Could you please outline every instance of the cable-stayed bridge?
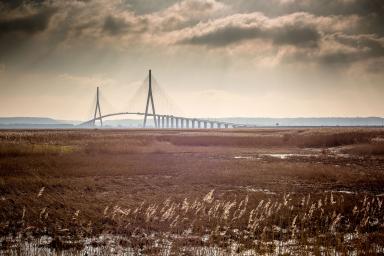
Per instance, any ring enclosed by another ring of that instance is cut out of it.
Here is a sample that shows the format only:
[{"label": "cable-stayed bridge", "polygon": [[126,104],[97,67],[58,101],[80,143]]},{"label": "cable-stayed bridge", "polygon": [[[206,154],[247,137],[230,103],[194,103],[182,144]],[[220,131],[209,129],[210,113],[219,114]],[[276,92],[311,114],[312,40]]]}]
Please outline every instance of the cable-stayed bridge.
[{"label": "cable-stayed bridge", "polygon": [[195,128],[248,128],[255,127],[249,125],[226,122],[209,119],[185,117],[168,113],[156,113],[155,102],[153,94],[153,77],[150,69],[149,74],[147,78],[148,82],[147,86],[146,103],[144,112],[127,111],[125,112],[118,112],[106,114],[102,114],[101,108],[99,87],[97,87],[96,99],[95,110],[94,108],[93,118],[78,125],[80,127],[96,127],[97,120],[102,128],[103,124],[103,120],[109,117],[130,115],[137,116],[143,116],[143,128],[148,128],[148,124],[149,118],[153,119],[154,128],[177,128],[181,129],[186,128],[186,129]]}]

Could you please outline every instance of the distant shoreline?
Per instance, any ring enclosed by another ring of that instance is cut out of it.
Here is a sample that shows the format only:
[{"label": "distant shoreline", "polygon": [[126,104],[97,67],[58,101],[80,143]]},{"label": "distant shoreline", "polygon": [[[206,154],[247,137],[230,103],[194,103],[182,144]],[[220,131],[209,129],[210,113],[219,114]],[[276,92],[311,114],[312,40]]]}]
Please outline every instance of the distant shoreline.
[{"label": "distant shoreline", "polygon": [[[378,117],[309,117],[287,118],[275,118],[257,117],[253,118],[239,117],[230,117],[228,118],[205,118],[208,120],[236,123],[254,126],[258,128],[302,128],[337,127],[384,127],[384,118]],[[0,129],[74,129],[78,129],[77,124],[81,124],[81,121],[75,120],[59,120],[51,118],[41,117],[0,117]],[[104,129],[136,129],[141,128],[143,120],[139,119],[130,119],[108,120],[108,119],[103,122]],[[148,123],[149,128],[154,127],[152,117]]]}]

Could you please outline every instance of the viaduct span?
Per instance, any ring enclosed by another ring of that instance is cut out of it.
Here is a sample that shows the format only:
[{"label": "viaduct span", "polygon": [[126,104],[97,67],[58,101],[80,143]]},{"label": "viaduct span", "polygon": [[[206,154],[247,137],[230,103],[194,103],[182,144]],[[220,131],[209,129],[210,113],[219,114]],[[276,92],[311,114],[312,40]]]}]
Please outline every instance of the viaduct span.
[{"label": "viaduct span", "polygon": [[151,70],[149,70],[148,89],[145,111],[143,112],[122,112],[106,114],[102,115],[101,110],[99,92],[99,87],[97,87],[96,104],[93,118],[89,120],[78,125],[80,127],[96,127],[96,121],[99,121],[101,126],[103,126],[103,119],[114,116],[133,115],[139,116],[143,116],[143,128],[147,128],[147,122],[148,118],[153,118],[155,128],[176,128],[181,129],[185,128],[187,129],[202,128],[206,129],[211,128],[251,128],[255,126],[246,125],[205,119],[176,116],[169,114],[162,114],[156,113],[153,94],[152,91],[152,77]]}]

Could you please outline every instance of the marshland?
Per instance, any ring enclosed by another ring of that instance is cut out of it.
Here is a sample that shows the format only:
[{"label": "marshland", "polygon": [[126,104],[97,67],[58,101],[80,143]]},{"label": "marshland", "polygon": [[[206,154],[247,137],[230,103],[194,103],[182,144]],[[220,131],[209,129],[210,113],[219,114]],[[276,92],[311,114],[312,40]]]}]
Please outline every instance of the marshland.
[{"label": "marshland", "polygon": [[384,253],[384,128],[319,128],[261,129],[193,130],[4,130],[0,131],[0,254],[7,255],[141,255],[331,255],[339,254],[354,255],[366,254],[375,255]]}]

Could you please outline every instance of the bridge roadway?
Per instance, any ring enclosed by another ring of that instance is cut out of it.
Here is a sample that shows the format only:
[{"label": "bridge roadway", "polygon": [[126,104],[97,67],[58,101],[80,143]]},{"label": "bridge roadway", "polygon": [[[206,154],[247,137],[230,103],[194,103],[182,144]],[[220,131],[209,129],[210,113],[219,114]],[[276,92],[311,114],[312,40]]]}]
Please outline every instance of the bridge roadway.
[{"label": "bridge roadway", "polygon": [[[155,117],[155,127],[158,128],[219,128],[251,128],[255,126],[252,126],[227,122],[208,120],[207,119],[191,118],[170,115],[156,114],[156,115],[147,113],[147,116]],[[94,126],[95,121],[104,119],[105,118],[113,116],[128,115],[140,115],[144,117],[145,113],[139,112],[121,112],[117,113],[108,114],[98,117],[97,117],[82,123],[77,126],[81,127],[85,127]]]}]

